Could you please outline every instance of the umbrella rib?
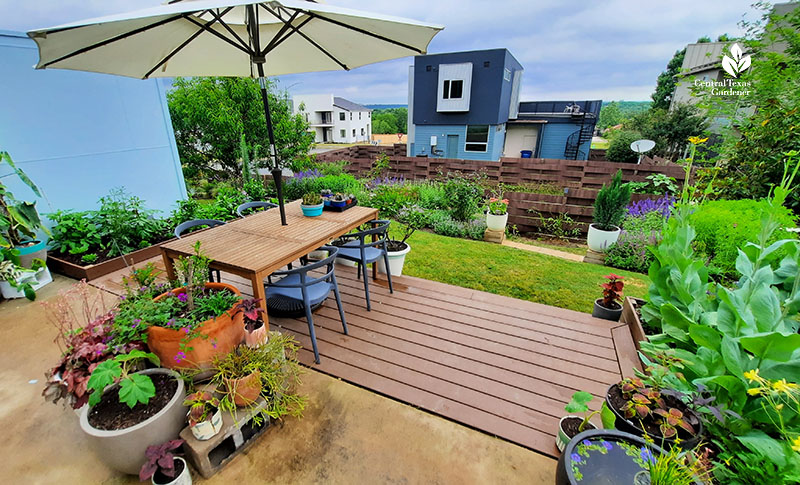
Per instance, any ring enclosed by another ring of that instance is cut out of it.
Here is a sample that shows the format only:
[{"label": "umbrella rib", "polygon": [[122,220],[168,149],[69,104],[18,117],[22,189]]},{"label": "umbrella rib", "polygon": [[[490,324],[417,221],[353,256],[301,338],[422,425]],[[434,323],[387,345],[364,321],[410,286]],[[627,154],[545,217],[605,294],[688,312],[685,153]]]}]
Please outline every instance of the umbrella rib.
[{"label": "umbrella rib", "polygon": [[[271,44],[265,48],[264,53],[265,54],[273,50],[282,43],[290,37],[296,32],[292,31],[275,42]],[[302,21],[296,28],[300,29],[313,19],[308,17]]]},{"label": "umbrella rib", "polygon": [[305,11],[312,17],[337,25],[346,29],[355,31],[365,35],[370,36],[383,41],[423,54],[424,52],[420,49],[384,36],[370,32],[366,30],[335,20],[319,15],[311,11]]},{"label": "umbrella rib", "polygon": [[182,18],[187,18],[187,14],[180,14],[143,27],[138,28],[126,33],[121,34],[111,38],[85,47],[66,55],[60,57],[56,59],[43,64],[41,68],[45,68],[51,65],[95,49],[140,33],[160,26]]},{"label": "umbrella rib", "polygon": [[212,11],[210,13],[215,19],[219,20],[219,22],[233,37],[237,39],[244,48],[249,50],[250,48],[249,44],[244,41],[222,18],[230,9],[229,9],[219,16]]},{"label": "umbrella rib", "polygon": [[[274,12],[263,4],[258,4],[261,6],[276,18],[282,21],[286,25],[288,25],[291,30],[302,37],[308,42],[336,63],[343,69],[348,71],[351,69],[339,60],[325,49],[307,35],[296,27],[288,24],[282,19]],[[303,26],[310,21],[310,17],[307,22],[304,22]]]},{"label": "umbrella rib", "polygon": [[[159,62],[143,76],[143,80],[147,78],[155,71],[171,59],[175,55],[184,48],[191,42],[205,31],[201,29],[194,33],[185,41],[175,49],[171,52]],[[214,16],[214,20],[205,25],[209,27],[219,20],[221,21],[221,17]],[[222,15],[224,15],[233,8],[230,6]]]},{"label": "umbrella rib", "polygon": [[[296,18],[299,12],[295,12],[288,21],[280,20],[285,23],[281,28],[264,48],[261,53],[265,53],[271,51],[275,47],[276,43],[281,36],[289,29],[290,25]],[[279,41],[282,42],[283,38]]]},{"label": "umbrella rib", "polygon": [[236,48],[240,50],[249,55],[253,53],[246,48],[238,44],[232,40],[225,36],[215,30],[211,29],[206,26],[208,24],[203,24],[194,19],[190,17],[186,19],[193,23],[201,29],[207,32],[212,34]]}]

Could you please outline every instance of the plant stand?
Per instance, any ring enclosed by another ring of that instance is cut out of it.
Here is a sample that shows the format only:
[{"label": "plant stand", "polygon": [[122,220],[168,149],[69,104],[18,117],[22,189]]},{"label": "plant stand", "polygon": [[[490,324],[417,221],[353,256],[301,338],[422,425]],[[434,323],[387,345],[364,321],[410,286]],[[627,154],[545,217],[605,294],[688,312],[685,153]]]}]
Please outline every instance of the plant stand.
[{"label": "plant stand", "polygon": [[237,410],[233,415],[229,413],[223,413],[222,431],[210,439],[205,441],[197,440],[188,426],[181,431],[180,436],[185,442],[183,446],[186,453],[186,458],[193,467],[206,479],[214,475],[238,454],[244,451],[255,442],[257,437],[261,435],[270,425],[269,418],[264,418],[264,422],[259,426],[254,424],[252,418],[266,406],[266,401],[260,399],[251,407]]},{"label": "plant stand", "polygon": [[493,243],[502,244],[505,238],[505,230],[495,230],[487,229],[484,234],[484,241]]},{"label": "plant stand", "polygon": [[595,251],[587,248],[587,253],[584,257],[583,262],[586,263],[604,265],[605,257],[605,253]]}]

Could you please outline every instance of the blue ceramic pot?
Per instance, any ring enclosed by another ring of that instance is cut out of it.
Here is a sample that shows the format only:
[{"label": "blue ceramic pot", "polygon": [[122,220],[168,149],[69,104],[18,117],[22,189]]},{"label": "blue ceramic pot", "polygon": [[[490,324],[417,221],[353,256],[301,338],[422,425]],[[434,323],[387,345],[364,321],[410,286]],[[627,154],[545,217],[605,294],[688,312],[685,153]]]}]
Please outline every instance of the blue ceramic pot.
[{"label": "blue ceramic pot", "polygon": [[301,203],[301,208],[304,215],[310,217],[320,216],[322,214],[324,205],[325,204],[321,203],[316,205],[302,205]]}]

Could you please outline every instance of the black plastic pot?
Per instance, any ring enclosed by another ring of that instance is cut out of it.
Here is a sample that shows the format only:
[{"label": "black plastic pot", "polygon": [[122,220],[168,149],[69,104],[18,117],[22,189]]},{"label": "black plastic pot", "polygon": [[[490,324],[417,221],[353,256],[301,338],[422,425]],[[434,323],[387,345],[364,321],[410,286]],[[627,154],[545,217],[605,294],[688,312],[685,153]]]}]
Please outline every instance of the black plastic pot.
[{"label": "black plastic pot", "polygon": [[[654,457],[664,453],[663,449],[658,446],[646,443],[644,439],[635,435],[616,430],[601,429],[585,431],[575,436],[567,445],[564,451],[559,458],[556,471],[556,485],[577,485],[590,483],[627,484],[639,484],[643,485],[649,483],[649,474],[636,463],[633,457],[623,451],[618,443],[622,443],[641,449],[646,449]],[[609,452],[589,454],[589,457],[579,454],[579,447],[585,440],[594,443],[606,443],[609,448]],[[578,480],[573,470],[573,463],[578,464],[579,471],[585,472],[583,480]],[[578,457],[580,461],[573,460]],[[612,449],[616,446],[617,450]]]},{"label": "black plastic pot", "polygon": [[[628,419],[616,409],[612,405],[609,396],[611,389],[619,384],[612,384],[607,391],[605,399],[607,406],[616,417],[615,428],[621,431],[643,437],[648,434],[655,442],[668,449],[675,445],[675,438],[664,438],[660,436],[655,436],[646,432],[635,422]],[[693,416],[694,420],[697,424],[694,426],[697,432],[693,437],[686,439],[682,439],[680,446],[683,449],[692,449],[697,446],[701,440],[704,433],[704,427],[699,417],[691,410],[685,407],[681,410],[684,414]]]},{"label": "black plastic pot", "polygon": [[593,317],[600,318],[612,321],[619,321],[622,314],[622,305],[619,305],[619,309],[610,309],[605,307],[600,304],[602,297],[594,301],[594,308],[592,314]]}]

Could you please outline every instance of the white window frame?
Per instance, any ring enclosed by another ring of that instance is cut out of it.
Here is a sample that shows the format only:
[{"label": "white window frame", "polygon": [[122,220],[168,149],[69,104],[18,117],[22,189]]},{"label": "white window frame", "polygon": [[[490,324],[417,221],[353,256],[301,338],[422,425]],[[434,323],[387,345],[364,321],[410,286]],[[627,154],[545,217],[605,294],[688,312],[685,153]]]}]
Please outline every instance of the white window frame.
[{"label": "white window frame", "polygon": [[[469,112],[473,64],[469,63],[443,64],[439,65],[437,81],[437,112]],[[454,83],[459,83],[461,87],[460,97],[453,97],[453,87]]]},{"label": "white window frame", "polygon": [[[467,125],[466,129],[465,138],[464,151],[471,153],[488,153],[489,136],[490,130],[490,125]],[[486,136],[485,141],[469,141],[469,131],[470,127],[486,127]],[[471,145],[481,145],[485,146],[483,150],[476,150],[467,148]]]}]

